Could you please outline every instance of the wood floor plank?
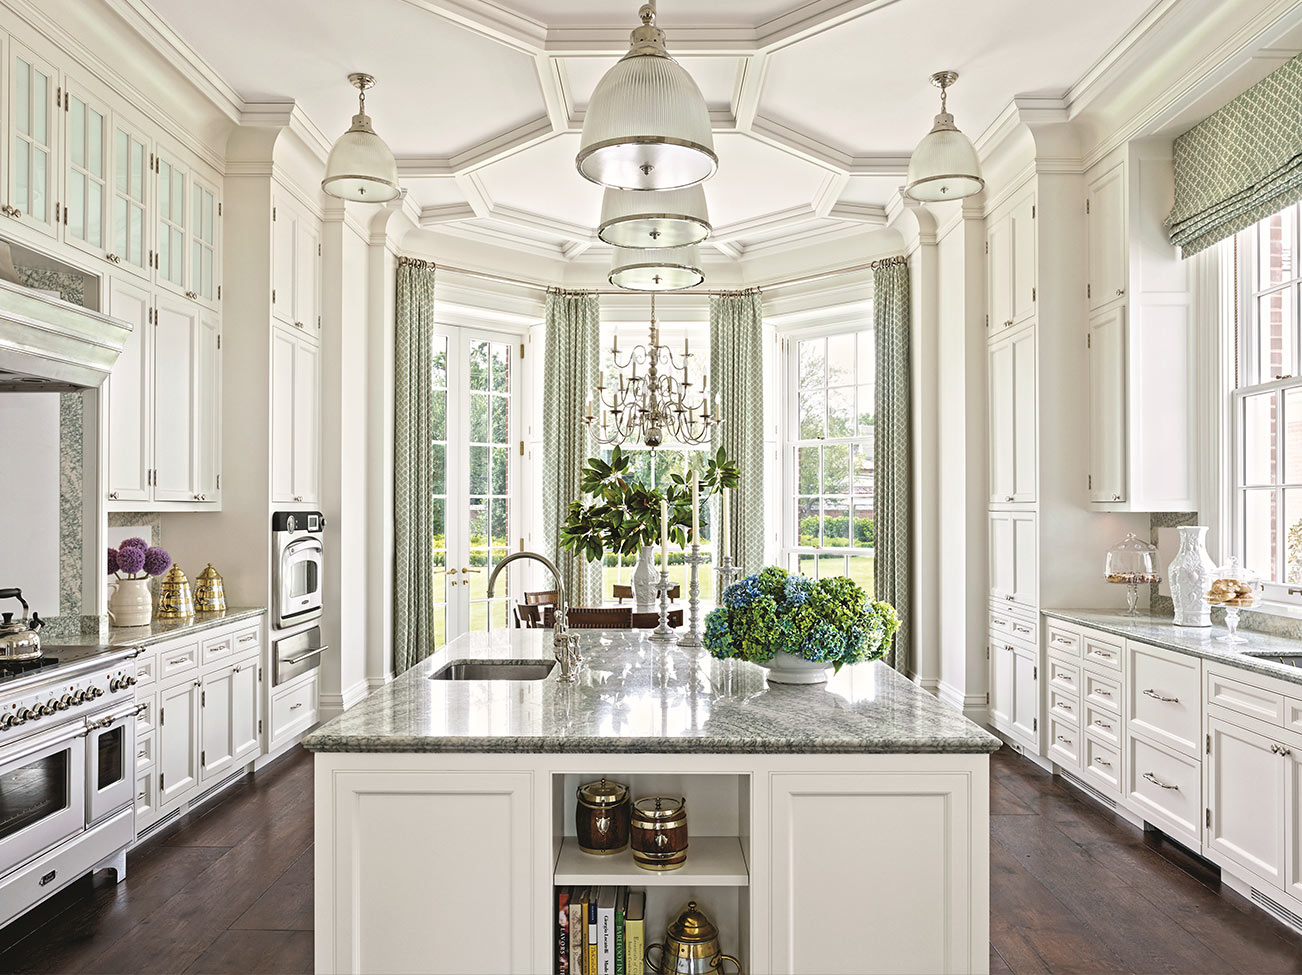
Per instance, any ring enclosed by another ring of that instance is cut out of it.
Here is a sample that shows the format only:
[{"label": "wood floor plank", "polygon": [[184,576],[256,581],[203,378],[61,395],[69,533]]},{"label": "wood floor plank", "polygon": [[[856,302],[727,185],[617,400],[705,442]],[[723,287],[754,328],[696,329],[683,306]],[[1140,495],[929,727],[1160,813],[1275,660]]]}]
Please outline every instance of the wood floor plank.
[{"label": "wood floor plank", "polygon": [[314,846],[310,847],[282,874],[280,878],[231,925],[232,929],[291,930],[312,931],[314,927]]},{"label": "wood floor plank", "polygon": [[230,930],[218,937],[185,971],[194,975],[242,975],[246,973],[263,973],[267,975],[312,972],[314,963],[314,943],[311,931],[284,931]]}]

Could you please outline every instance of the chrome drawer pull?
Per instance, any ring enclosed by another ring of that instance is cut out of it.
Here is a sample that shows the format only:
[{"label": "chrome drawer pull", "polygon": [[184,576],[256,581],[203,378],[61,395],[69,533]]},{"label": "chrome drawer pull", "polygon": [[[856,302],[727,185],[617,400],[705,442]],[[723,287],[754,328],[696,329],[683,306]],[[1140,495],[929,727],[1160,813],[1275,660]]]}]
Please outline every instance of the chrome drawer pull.
[{"label": "chrome drawer pull", "polygon": [[1065,682],[1070,683],[1074,683],[1074,679],[1070,675],[1066,673],[1062,673],[1058,675],[1058,678]]},{"label": "chrome drawer pull", "polygon": [[1054,706],[1069,713],[1073,712],[1071,706],[1063,702],[1056,702]]},{"label": "chrome drawer pull", "polygon": [[1072,744],[1071,740],[1064,736],[1058,735],[1056,740],[1069,746]]},{"label": "chrome drawer pull", "polygon": [[299,709],[303,706],[303,702],[298,702],[290,707],[291,711]]},{"label": "chrome drawer pull", "polygon": [[1178,703],[1180,698],[1165,696],[1153,689],[1144,689],[1142,692],[1144,695],[1164,703]]},{"label": "chrome drawer pull", "polygon": [[1100,657],[1108,660],[1112,659],[1114,655],[1110,653],[1098,650],[1094,648],[1089,648],[1088,654]]},{"label": "chrome drawer pull", "polygon": [[1151,772],[1145,772],[1142,777],[1163,789],[1170,790],[1174,790],[1178,791],[1179,786],[1165,783],[1160,780]]},{"label": "chrome drawer pull", "polygon": [[1105,730],[1110,731],[1112,730],[1112,726],[1100,720],[1096,719],[1094,723],[1097,726]]},{"label": "chrome drawer pull", "polygon": [[1096,689],[1095,693],[1099,695],[1104,697],[1111,698],[1112,694],[1108,691],[1101,689]]},{"label": "chrome drawer pull", "polygon": [[191,660],[187,655],[182,657],[173,659],[168,662],[168,666],[174,666],[185,663],[189,662]]},{"label": "chrome drawer pull", "polygon": [[1001,618],[992,616],[991,618],[991,622],[1000,627],[1007,626],[1007,621]]},{"label": "chrome drawer pull", "polygon": [[312,657],[323,653],[330,649],[327,645],[317,648],[315,648],[306,653],[284,660],[283,663],[290,665],[296,664]]},{"label": "chrome drawer pull", "polygon": [[1074,641],[1066,637],[1056,634],[1052,638],[1052,642],[1065,645],[1074,645]]},{"label": "chrome drawer pull", "polygon": [[1024,627],[1014,623],[1013,627],[1014,631],[1022,633],[1029,634],[1032,632],[1030,628]]},{"label": "chrome drawer pull", "polygon": [[1096,757],[1094,761],[1097,764],[1107,767],[1111,768],[1111,763],[1105,760],[1100,757]]}]

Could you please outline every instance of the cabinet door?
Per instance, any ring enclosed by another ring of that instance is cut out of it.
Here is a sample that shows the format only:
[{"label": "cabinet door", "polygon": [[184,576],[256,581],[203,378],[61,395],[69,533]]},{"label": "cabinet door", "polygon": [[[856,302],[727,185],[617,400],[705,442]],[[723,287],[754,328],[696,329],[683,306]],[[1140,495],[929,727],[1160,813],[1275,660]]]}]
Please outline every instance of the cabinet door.
[{"label": "cabinet door", "polygon": [[990,329],[998,329],[1014,323],[1013,309],[1013,228],[1011,216],[1006,215],[990,223],[987,244],[989,324]]},{"label": "cabinet door", "polygon": [[1034,316],[1038,294],[1036,284],[1036,195],[1030,192],[1014,206],[1010,216],[1012,227],[1012,270],[1011,317],[1014,322],[1022,322]]},{"label": "cabinet door", "polygon": [[220,203],[216,190],[197,178],[192,178],[190,189],[191,206],[190,221],[190,271],[191,277],[190,292],[194,297],[210,306],[215,306],[218,294],[219,227]]},{"label": "cabinet door", "polygon": [[114,120],[110,171],[112,182],[111,186],[108,243],[108,258],[112,263],[146,278],[152,274],[151,251],[149,247],[150,215],[147,173],[152,169],[152,155],[148,141],[119,119]]},{"label": "cabinet door", "polygon": [[1278,744],[1271,738],[1233,726],[1213,716],[1209,716],[1210,753],[1207,757],[1208,807],[1211,822],[1206,828],[1206,846],[1216,859],[1227,859],[1278,887],[1284,887],[1285,833],[1285,762],[1278,756]]},{"label": "cabinet door", "polygon": [[294,493],[294,424],[296,351],[298,343],[293,335],[278,327],[273,327],[271,363],[271,443],[272,447],[271,468],[271,490],[273,502],[292,501]]},{"label": "cabinet door", "polygon": [[1013,454],[1012,493],[1015,502],[1034,502],[1037,497],[1038,470],[1037,407],[1037,331],[1033,324],[1019,330],[1011,339],[1013,367],[1012,405]]},{"label": "cabinet door", "polygon": [[195,449],[196,491],[200,501],[214,503],[219,500],[221,449],[221,420],[222,386],[220,318],[213,311],[204,309],[199,312]]},{"label": "cabinet door", "polygon": [[172,156],[160,152],[155,158],[157,223],[156,228],[155,280],[160,285],[177,293],[184,294],[188,288],[187,261],[187,234],[188,218],[186,169]]},{"label": "cabinet door", "polygon": [[108,280],[108,315],[132,324],[132,331],[106,382],[108,461],[107,466],[108,496],[110,501],[149,501],[150,485],[153,386],[149,342],[152,332],[151,295],[145,287],[115,277]]},{"label": "cabinet door", "polygon": [[1125,229],[1125,164],[1119,163],[1089,184],[1087,202],[1089,281],[1088,296],[1089,308],[1093,310],[1121,298],[1125,293],[1127,274],[1127,243]]},{"label": "cabinet door", "polygon": [[234,695],[234,673],[229,667],[205,676],[202,681],[200,715],[200,780],[207,783],[227,773],[234,765],[232,722],[232,707]]},{"label": "cabinet door", "polygon": [[160,295],[157,302],[153,361],[154,383],[154,498],[158,501],[193,501],[197,493],[196,442],[198,427],[198,366],[201,358],[200,350],[199,308],[187,300]]},{"label": "cabinet door", "polygon": [[23,225],[54,237],[61,223],[57,210],[58,180],[59,173],[56,150],[58,97],[60,78],[54,69],[11,39],[10,45],[9,100],[9,139],[8,205],[14,208]]},{"label": "cabinet door", "polygon": [[1014,512],[1011,516],[1012,525],[1013,575],[1012,601],[1034,609],[1038,602],[1038,545],[1036,515],[1030,512]]},{"label": "cabinet door", "polygon": [[65,154],[63,220],[65,241],[98,257],[106,255],[108,198],[108,144],[110,125],[108,113],[87,96],[86,92],[71,79],[66,79],[64,123]]},{"label": "cabinet door", "polygon": [[294,294],[296,275],[295,265],[296,229],[296,212],[281,200],[273,204],[272,264],[273,312],[275,317],[289,324],[295,321]]},{"label": "cabinet door", "polygon": [[1124,502],[1127,498],[1127,457],[1128,451],[1125,308],[1115,306],[1090,319],[1089,336],[1089,375],[1090,463],[1088,487],[1091,502]]},{"label": "cabinet door", "polygon": [[1013,723],[1014,705],[1014,654],[1010,647],[992,633],[990,649],[990,714],[992,723],[1005,730],[1010,729]]},{"label": "cabinet door", "polygon": [[231,702],[230,723],[233,764],[238,767],[257,757],[261,753],[258,723],[260,692],[258,659],[254,658],[235,664],[232,668]]},{"label": "cabinet door", "polygon": [[1281,756],[1284,768],[1286,801],[1284,817],[1285,829],[1285,866],[1284,889],[1294,897],[1302,899],[1302,742],[1297,741],[1295,736],[1287,736],[1282,743]]},{"label": "cabinet door", "polygon": [[1039,704],[1038,663],[1034,655],[1024,653],[1014,650],[1012,654],[1014,691],[1013,696],[1014,709],[1013,720],[1013,730],[1018,734],[1038,748],[1038,724]]},{"label": "cabinet door", "polygon": [[183,797],[199,780],[200,681],[186,680],[159,692],[159,725],[156,736],[159,783],[157,805],[163,807]]},{"label": "cabinet door", "polygon": [[319,296],[320,236],[313,219],[298,214],[295,223],[296,240],[294,254],[294,322],[308,334],[317,335],[319,330]]},{"label": "cabinet door", "polygon": [[988,347],[990,466],[990,499],[992,503],[1012,502],[1016,500],[1016,451],[1017,439],[1015,405],[1016,401],[1014,347],[1010,338],[1002,335]]},{"label": "cabinet door", "polygon": [[300,338],[296,343],[293,396],[294,401],[292,497],[294,501],[315,503],[319,495],[319,433],[318,426],[319,410],[320,356],[318,348]]},{"label": "cabinet door", "polygon": [[1015,560],[1012,512],[989,512],[989,536],[990,584],[992,598],[1009,601],[1013,601],[1015,588],[1014,559]]}]

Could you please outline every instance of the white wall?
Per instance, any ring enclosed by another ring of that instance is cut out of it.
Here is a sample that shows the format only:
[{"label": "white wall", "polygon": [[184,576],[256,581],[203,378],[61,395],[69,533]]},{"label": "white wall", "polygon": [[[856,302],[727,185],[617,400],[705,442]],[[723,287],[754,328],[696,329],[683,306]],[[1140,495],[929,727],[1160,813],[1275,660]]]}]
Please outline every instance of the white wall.
[{"label": "white wall", "polygon": [[[0,464],[0,536],[5,542],[0,548],[0,587],[19,587],[32,609],[48,619],[60,615],[60,549],[59,545],[60,479],[60,393],[26,393],[0,393],[0,448],[6,460]],[[18,602],[4,600],[0,611],[20,613]]]}]

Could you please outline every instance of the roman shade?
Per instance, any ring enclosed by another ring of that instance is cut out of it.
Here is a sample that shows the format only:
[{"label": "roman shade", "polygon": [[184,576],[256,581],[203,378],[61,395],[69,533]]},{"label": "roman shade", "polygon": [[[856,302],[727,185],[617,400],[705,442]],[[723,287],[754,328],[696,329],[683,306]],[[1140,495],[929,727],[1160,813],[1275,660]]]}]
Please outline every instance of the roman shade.
[{"label": "roman shade", "polygon": [[1180,246],[1186,258],[1302,199],[1302,55],[1298,55],[1174,141],[1174,206],[1167,220],[1171,242]]}]

